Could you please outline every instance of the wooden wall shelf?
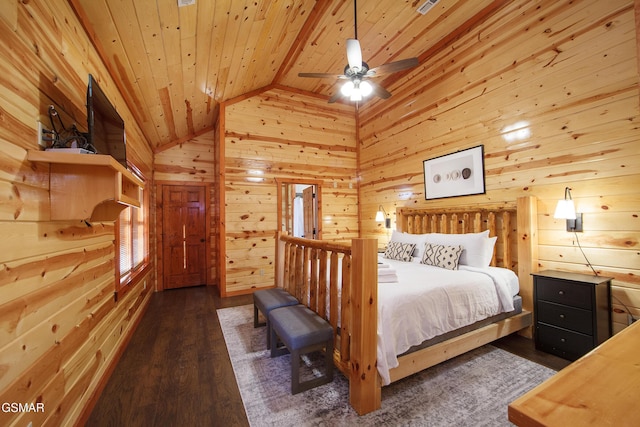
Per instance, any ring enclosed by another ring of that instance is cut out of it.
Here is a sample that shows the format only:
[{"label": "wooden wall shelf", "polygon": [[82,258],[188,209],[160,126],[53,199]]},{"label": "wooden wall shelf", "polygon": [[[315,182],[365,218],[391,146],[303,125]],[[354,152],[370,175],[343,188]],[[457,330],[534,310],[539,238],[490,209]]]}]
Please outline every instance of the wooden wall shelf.
[{"label": "wooden wall shelf", "polygon": [[29,151],[27,157],[28,161],[50,163],[50,202],[51,220],[67,220],[114,221],[125,207],[130,206],[140,207],[141,197],[141,190],[144,186],[143,182],[109,155],[68,153],[64,152]]}]

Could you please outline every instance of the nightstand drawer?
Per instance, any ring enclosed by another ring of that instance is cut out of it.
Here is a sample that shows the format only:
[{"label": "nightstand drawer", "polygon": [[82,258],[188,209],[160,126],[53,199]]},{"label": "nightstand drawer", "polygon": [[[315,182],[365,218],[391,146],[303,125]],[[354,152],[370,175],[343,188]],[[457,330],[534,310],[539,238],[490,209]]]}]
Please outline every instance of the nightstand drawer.
[{"label": "nightstand drawer", "polygon": [[550,279],[543,277],[538,277],[536,281],[536,291],[538,300],[544,300],[585,309],[592,309],[592,304],[591,293],[593,288],[571,282],[554,279]]},{"label": "nightstand drawer", "polygon": [[592,311],[544,301],[538,301],[537,308],[537,319],[541,322],[582,333],[588,335],[593,335],[593,330]]},{"label": "nightstand drawer", "polygon": [[594,348],[593,337],[542,323],[536,324],[536,349],[551,353],[570,360],[575,360]]}]

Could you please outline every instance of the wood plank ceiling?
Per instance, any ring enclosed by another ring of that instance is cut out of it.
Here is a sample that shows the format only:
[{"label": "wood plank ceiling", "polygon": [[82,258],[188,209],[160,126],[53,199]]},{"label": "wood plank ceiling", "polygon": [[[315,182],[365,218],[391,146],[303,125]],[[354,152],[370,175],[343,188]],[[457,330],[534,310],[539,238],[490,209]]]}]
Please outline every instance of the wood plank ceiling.
[{"label": "wood plank ceiling", "polygon": [[[213,128],[217,116],[219,103],[272,85],[283,85],[297,90],[312,92],[328,99],[338,88],[336,79],[298,78],[298,72],[317,72],[342,74],[346,61],[345,40],[354,36],[354,0],[195,0],[195,4],[179,7],[186,0],[69,0],[79,16],[155,152]],[[373,67],[404,58],[418,57],[421,64],[415,72],[429,67],[428,57],[440,49],[447,49],[448,42],[507,1],[440,0],[425,16],[416,11],[426,0],[361,0],[357,6],[358,37],[363,51],[363,60]],[[391,91],[402,77],[402,72],[377,81]]]}]

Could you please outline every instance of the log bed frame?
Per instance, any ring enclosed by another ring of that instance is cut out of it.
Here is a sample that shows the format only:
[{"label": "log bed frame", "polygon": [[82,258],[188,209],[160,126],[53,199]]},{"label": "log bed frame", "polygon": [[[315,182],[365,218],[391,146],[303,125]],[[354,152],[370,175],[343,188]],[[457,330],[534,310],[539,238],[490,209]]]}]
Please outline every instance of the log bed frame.
[{"label": "log bed frame", "polygon": [[[276,261],[275,284],[290,292],[301,302],[329,321],[334,329],[334,364],[349,380],[349,402],[359,415],[374,411],[381,406],[381,381],[376,368],[377,334],[377,239],[365,238],[353,239],[350,245],[324,241],[291,237],[279,232],[276,236]],[[522,313],[488,325],[451,339],[398,358],[401,365],[389,371],[393,382],[522,329],[524,334],[530,336],[532,297],[531,275],[536,265],[537,238],[536,201],[534,197],[520,197],[513,203],[489,206],[435,210],[431,209],[397,208],[397,230],[415,234],[435,232],[444,233],[463,233],[490,230],[490,236],[498,236],[491,265],[513,269],[519,277],[523,308]],[[337,269],[340,263],[342,273]]]}]

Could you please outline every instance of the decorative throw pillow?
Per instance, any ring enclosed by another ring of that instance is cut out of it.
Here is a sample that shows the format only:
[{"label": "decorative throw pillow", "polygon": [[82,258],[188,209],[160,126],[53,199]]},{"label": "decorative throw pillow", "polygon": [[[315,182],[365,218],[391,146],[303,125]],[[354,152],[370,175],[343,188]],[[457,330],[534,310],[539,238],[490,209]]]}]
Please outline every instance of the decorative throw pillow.
[{"label": "decorative throw pillow", "polygon": [[425,264],[439,267],[451,270],[457,270],[460,257],[463,250],[463,246],[446,246],[427,243],[425,246],[425,251],[422,258],[422,263]]},{"label": "decorative throw pillow", "polygon": [[409,262],[412,260],[412,254],[415,248],[415,244],[410,243],[392,242],[394,241],[388,243],[388,245],[384,255],[385,258],[402,261]]}]

